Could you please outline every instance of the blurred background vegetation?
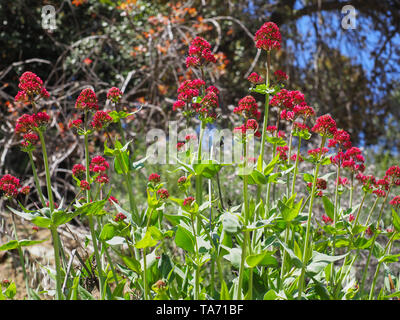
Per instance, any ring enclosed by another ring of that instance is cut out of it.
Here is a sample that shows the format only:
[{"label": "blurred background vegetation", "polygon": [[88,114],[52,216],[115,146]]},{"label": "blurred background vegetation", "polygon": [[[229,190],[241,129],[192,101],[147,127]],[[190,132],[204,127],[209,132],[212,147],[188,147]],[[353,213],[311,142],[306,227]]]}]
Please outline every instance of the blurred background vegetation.
[{"label": "blurred background vegetation", "polygon": [[[135,147],[133,157],[137,159],[145,153],[144,132],[152,127],[167,129],[167,120],[179,120],[180,115],[171,111],[179,82],[197,75],[184,67],[189,41],[199,34],[211,43],[219,62],[207,72],[207,81],[220,88],[220,111],[222,115],[217,125],[225,128],[233,125],[232,109],[239,99],[248,94],[249,83],[246,79],[251,72],[265,73],[265,56],[254,47],[253,36],[255,32],[265,21],[277,22],[282,34],[282,48],[272,59],[273,70],[281,69],[289,75],[288,89],[303,91],[308,103],[316,109],[318,114],[330,113],[337,121],[338,125],[351,133],[353,142],[365,148],[370,164],[379,169],[374,174],[382,174],[389,164],[397,163],[400,149],[400,34],[400,3],[396,0],[365,0],[343,1],[321,0],[247,0],[231,1],[203,0],[183,1],[97,0],[62,0],[58,1],[30,0],[0,1],[0,174],[12,173],[21,177],[29,177],[30,170],[27,156],[19,150],[19,141],[13,131],[15,121],[21,113],[29,111],[28,106],[14,103],[19,77],[25,70],[35,72],[43,79],[51,97],[40,106],[52,115],[52,139],[48,139],[57,199],[72,197],[75,192],[70,169],[83,158],[82,142],[67,128],[68,120],[74,117],[74,103],[83,86],[93,86],[99,98],[100,106],[106,108],[106,93],[111,86],[117,86],[124,91],[123,105],[129,110],[143,104],[143,109],[127,121],[125,129],[134,141]],[[53,4],[56,12],[56,30],[43,29],[42,7]],[[342,29],[341,22],[346,14],[340,11],[347,4],[353,5],[357,12],[355,29]],[[91,151],[101,153],[104,136],[98,135],[93,143]],[[144,171],[134,179],[140,187],[143,176],[149,172]]]}]

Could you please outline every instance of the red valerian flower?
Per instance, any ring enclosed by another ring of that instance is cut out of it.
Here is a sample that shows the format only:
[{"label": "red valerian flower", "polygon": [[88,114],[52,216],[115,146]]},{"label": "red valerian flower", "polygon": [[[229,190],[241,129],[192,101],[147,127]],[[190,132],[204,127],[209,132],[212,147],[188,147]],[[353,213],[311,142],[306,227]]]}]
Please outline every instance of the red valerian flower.
[{"label": "red valerian flower", "polygon": [[386,172],[386,176],[387,176],[391,179],[392,183],[398,186],[400,186],[400,167],[398,166],[391,166]]},{"label": "red valerian flower", "polygon": [[26,195],[28,195],[30,191],[31,187],[29,186],[25,186],[21,188],[20,193]]},{"label": "red valerian flower", "polygon": [[98,102],[96,95],[92,89],[88,88],[84,89],[83,89],[77,99],[75,104],[75,108],[85,111],[95,111],[99,109]]},{"label": "red valerian flower", "polygon": [[[321,178],[317,178],[316,185],[316,189],[321,190],[326,190],[327,188],[327,181]],[[310,188],[312,187],[312,182],[310,182],[306,185]]]},{"label": "red valerian flower", "polygon": [[[295,162],[297,159],[297,154],[293,154],[290,159],[291,161]],[[304,160],[302,156],[300,154],[299,156],[299,160],[297,161],[301,162],[305,161]]]},{"label": "red valerian flower", "polygon": [[110,88],[107,94],[107,99],[113,102],[114,103],[118,103],[120,100],[123,94],[121,90],[120,89],[116,87],[111,87],[113,88]]},{"label": "red valerian flower", "polygon": [[340,129],[338,129],[333,135],[333,139],[330,139],[328,142],[328,147],[336,147],[338,144],[339,149],[348,149],[352,147],[350,139],[350,135],[347,131]]},{"label": "red valerian flower", "polygon": [[265,80],[259,75],[255,72],[253,72],[248,76],[247,80],[251,82],[251,83],[255,85],[259,84],[264,83]]},{"label": "red valerian flower", "polygon": [[15,198],[17,197],[19,193],[18,188],[20,188],[21,187],[19,179],[9,174],[5,174],[0,180],[0,191],[3,196],[7,198]]},{"label": "red valerian flower", "polygon": [[178,93],[178,100],[188,103],[191,103],[193,98],[199,96],[200,92],[200,88],[205,85],[205,82],[201,79],[196,79],[192,80],[186,80],[180,84],[180,85],[177,91]]},{"label": "red valerian flower", "polygon": [[187,179],[185,176],[181,176],[177,181],[178,185],[182,185],[182,184],[186,183]]},{"label": "red valerian flower", "polygon": [[76,178],[81,179],[85,176],[86,169],[84,165],[80,164],[75,164],[72,169],[72,173]]},{"label": "red valerian flower", "polygon": [[80,187],[82,191],[86,190],[90,190],[90,184],[85,180],[81,180],[80,183]]},{"label": "red valerian flower", "polygon": [[258,106],[256,101],[254,97],[249,95],[239,100],[238,105],[238,107],[235,107],[233,111],[236,114],[238,114],[242,116],[247,119],[248,118],[255,117],[258,119],[260,118],[261,114],[258,110]]},{"label": "red valerian flower", "polygon": [[261,27],[255,34],[254,39],[257,48],[267,51],[275,50],[273,49],[279,50],[281,46],[280,41],[281,43],[281,35],[278,27],[275,23],[271,22],[265,22]]},{"label": "red valerian flower", "polygon": [[272,133],[276,131],[277,131],[277,127],[275,126],[267,126],[266,131]]},{"label": "red valerian flower", "polygon": [[77,129],[81,129],[83,124],[83,121],[81,119],[78,119],[74,120],[70,120],[68,124],[69,129],[73,128]]},{"label": "red valerian flower", "polygon": [[161,179],[160,175],[156,173],[151,173],[148,179],[148,181],[151,183],[156,184],[160,183]]},{"label": "red valerian flower", "polygon": [[388,203],[394,207],[400,207],[400,196],[396,196]]},{"label": "red valerian flower", "polygon": [[95,178],[95,182],[99,183],[100,184],[107,184],[109,182],[109,178],[107,174],[101,174]]},{"label": "red valerian flower", "polygon": [[119,202],[115,197],[111,196],[108,198],[108,200],[110,204],[117,203],[118,205]]},{"label": "red valerian flower", "polygon": [[211,46],[204,38],[197,36],[191,43],[189,47],[189,56],[186,60],[186,64],[187,68],[192,67],[198,67],[206,65],[208,63],[216,63],[217,60],[211,51]]},{"label": "red valerian flower", "polygon": [[115,216],[114,221],[117,222],[122,221],[126,219],[127,217],[127,216],[120,212]]},{"label": "red valerian flower", "polygon": [[332,137],[337,130],[336,123],[330,115],[326,114],[317,118],[316,123],[312,129],[313,132],[318,133],[323,136]]},{"label": "red valerian flower", "polygon": [[351,222],[355,220],[355,218],[353,214],[349,214],[348,221]]},{"label": "red valerian flower", "polygon": [[370,226],[369,226],[366,231],[366,233],[368,236],[372,236],[373,234],[373,232]]},{"label": "red valerian flower", "polygon": [[96,112],[93,117],[93,119],[91,123],[92,127],[97,130],[105,129],[113,120],[108,111],[96,111]]},{"label": "red valerian flower", "polygon": [[160,199],[166,200],[164,199],[167,199],[169,196],[169,194],[167,190],[165,189],[159,189],[157,192],[158,196],[159,194]]},{"label": "red valerian flower", "polygon": [[15,133],[27,133],[34,129],[35,128],[35,124],[32,116],[28,114],[24,114],[19,118],[17,119],[15,129]]},{"label": "red valerian flower", "polygon": [[333,223],[333,219],[328,216],[324,214],[322,215],[322,219],[325,224],[332,223]]},{"label": "red valerian flower", "polygon": [[32,117],[35,128],[38,128],[39,130],[43,130],[46,128],[50,121],[50,119],[49,115],[45,112],[39,112],[37,113],[32,115]]},{"label": "red valerian flower", "polygon": [[91,161],[89,167],[90,171],[96,173],[103,173],[109,168],[109,164],[106,160],[106,159],[101,156],[95,156]]},{"label": "red valerian flower", "polygon": [[21,144],[21,145],[23,148],[27,148],[31,146],[36,145],[39,139],[39,138],[36,134],[32,133],[27,133],[23,135],[23,141]]},{"label": "red valerian flower", "polygon": [[282,82],[288,80],[288,75],[284,72],[281,70],[276,70],[274,73],[274,75],[276,79],[278,82]]},{"label": "red valerian flower", "polygon": [[186,207],[190,207],[195,200],[195,198],[191,196],[188,196],[190,197],[185,198],[183,202],[183,206]]},{"label": "red valerian flower", "polygon": [[183,107],[187,104],[185,102],[181,100],[178,100],[174,102],[173,105],[173,111],[177,111],[175,110],[180,109],[185,108]]},{"label": "red valerian flower", "polygon": [[377,195],[377,196],[382,198],[386,196],[386,192],[384,190],[380,189],[377,189],[372,192],[372,193],[376,195]]},{"label": "red valerian flower", "polygon": [[176,146],[178,151],[182,151],[183,147],[184,149],[185,143],[186,142],[178,142]]},{"label": "red valerian flower", "polygon": [[29,100],[29,98],[26,92],[24,91],[18,91],[18,92],[14,99],[16,103],[17,102],[28,102]]},{"label": "red valerian flower", "polygon": [[335,181],[336,185],[338,183],[339,185],[343,185],[344,186],[348,184],[349,182],[348,178],[344,177],[337,177],[339,178]]},{"label": "red valerian flower", "polygon": [[42,97],[49,97],[49,95],[47,91],[43,86],[43,82],[35,73],[28,71],[23,73],[19,79],[19,83],[18,87],[23,91],[18,92],[17,96],[15,97],[15,101],[19,101],[24,100],[31,98],[35,95],[39,95]]},{"label": "red valerian flower", "polygon": [[322,150],[319,148],[308,150],[308,154],[313,157],[315,158],[319,156],[320,154],[323,155],[329,152],[329,149],[324,147],[323,146]]},{"label": "red valerian flower", "polygon": [[279,154],[279,159],[283,161],[286,161],[288,159],[287,154],[288,149],[289,151],[289,147],[287,146],[278,146],[277,149],[276,149]]}]

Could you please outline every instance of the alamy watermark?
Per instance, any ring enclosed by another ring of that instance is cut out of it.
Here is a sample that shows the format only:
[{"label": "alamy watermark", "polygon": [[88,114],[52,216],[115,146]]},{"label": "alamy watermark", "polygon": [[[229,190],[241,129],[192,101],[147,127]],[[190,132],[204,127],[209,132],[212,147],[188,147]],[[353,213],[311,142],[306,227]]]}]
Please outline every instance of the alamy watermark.
[{"label": "alamy watermark", "polygon": [[46,5],[42,7],[41,15],[42,19],[42,28],[48,31],[54,31],[56,28],[56,11],[54,6],[52,5]]},{"label": "alamy watermark", "polygon": [[355,29],[356,27],[356,14],[357,16],[356,9],[351,5],[346,5],[342,7],[341,13],[345,15],[344,16],[341,21],[341,24],[342,28],[346,30],[351,29]]}]

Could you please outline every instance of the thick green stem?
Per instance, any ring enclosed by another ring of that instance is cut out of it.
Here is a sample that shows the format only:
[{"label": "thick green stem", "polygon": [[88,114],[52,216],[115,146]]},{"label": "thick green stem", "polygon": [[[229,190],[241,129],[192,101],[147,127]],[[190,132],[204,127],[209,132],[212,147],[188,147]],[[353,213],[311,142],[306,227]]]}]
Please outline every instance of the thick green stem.
[{"label": "thick green stem", "polygon": [[[341,168],[340,161],[337,168],[337,173],[335,191],[335,197],[334,214],[333,225],[336,227],[338,211],[339,195],[339,186],[340,170]],[[334,277],[335,272],[334,263],[331,264],[330,281],[332,287],[334,285],[334,281],[335,275]],[[336,234],[333,235],[332,255],[334,256],[335,254],[336,238]]]}]

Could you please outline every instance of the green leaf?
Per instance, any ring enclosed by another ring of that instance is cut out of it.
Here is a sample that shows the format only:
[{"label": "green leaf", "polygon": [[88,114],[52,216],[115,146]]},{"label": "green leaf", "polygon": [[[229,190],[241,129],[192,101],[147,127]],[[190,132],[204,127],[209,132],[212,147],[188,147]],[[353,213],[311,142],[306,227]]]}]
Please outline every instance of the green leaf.
[{"label": "green leaf", "polygon": [[179,225],[176,232],[175,237],[175,242],[177,246],[191,253],[195,253],[195,239],[193,235],[186,229]]},{"label": "green leaf", "polygon": [[306,173],[304,173],[303,176],[303,180],[306,182],[310,182],[312,183],[314,179],[314,176],[310,174]]},{"label": "green leaf", "polygon": [[231,300],[231,299],[228,288],[224,280],[223,279],[221,285],[220,300]]},{"label": "green leaf", "polygon": [[296,218],[300,212],[303,199],[301,199],[294,207],[290,207],[284,203],[280,200],[278,202],[278,207],[283,217],[286,222],[289,222]]},{"label": "green leaf", "polygon": [[328,197],[324,196],[323,195],[322,199],[325,211],[330,218],[333,219],[334,219],[334,206]]},{"label": "green leaf", "polygon": [[278,296],[276,292],[272,289],[271,289],[264,295],[263,300],[277,300]]},{"label": "green leaf", "polygon": [[11,282],[7,288],[4,293],[9,299],[13,299],[16,294],[16,286],[14,282]]},{"label": "green leaf", "polygon": [[153,239],[151,232],[152,231],[147,230],[144,237],[139,241],[135,244],[135,247],[139,249],[141,249],[155,246],[158,242],[158,240]]},{"label": "green leaf", "polygon": [[59,226],[66,223],[70,221],[75,217],[77,216],[77,212],[66,212],[62,210],[58,211],[54,211],[51,217],[52,224],[55,226]]},{"label": "green leaf", "polygon": [[0,247],[0,251],[12,250],[18,248],[19,244],[17,240],[12,240],[7,243],[1,246]]},{"label": "green leaf", "polygon": [[194,164],[193,167],[194,170],[196,175],[200,175],[205,177],[206,178],[210,179],[212,178],[221,170],[222,166],[223,165],[218,164],[214,164],[210,163],[212,164]]},{"label": "green leaf", "polygon": [[223,230],[228,233],[233,234],[235,234],[241,230],[241,224],[239,218],[234,214],[227,212],[225,212],[222,216],[222,222]]},{"label": "green leaf", "polygon": [[267,135],[266,136],[266,141],[271,144],[281,146],[285,146],[287,144],[285,140],[283,138],[279,137],[271,137]]},{"label": "green leaf", "polygon": [[93,202],[84,204],[81,206],[74,206],[76,210],[75,210],[74,214],[75,216],[80,215],[96,215],[100,213],[101,213],[102,210],[107,201],[107,199],[103,199],[105,200],[100,200]]},{"label": "green leaf", "polygon": [[142,273],[141,272],[141,266],[139,261],[132,257],[120,255],[120,256],[127,267],[138,274]]},{"label": "green leaf", "polygon": [[36,226],[46,228],[50,228],[51,224],[51,219],[46,217],[36,216],[31,220],[32,224],[33,222]]},{"label": "green leaf", "polygon": [[266,176],[272,173],[275,167],[277,162],[278,162],[280,157],[278,153],[271,161],[270,161],[266,167],[265,167],[263,172],[265,176]]},{"label": "green leaf", "polygon": [[392,211],[393,225],[394,227],[397,232],[400,232],[400,216],[392,207]]},{"label": "green leaf", "polygon": [[391,254],[393,255],[385,255],[381,257],[378,261],[380,263],[384,263],[382,262],[389,263],[394,263],[399,261],[400,254],[393,254],[395,255]]},{"label": "green leaf", "polygon": [[103,226],[103,227],[99,237],[101,241],[107,241],[111,239],[115,236],[117,232],[117,228],[114,224],[110,223],[108,223]]},{"label": "green leaf", "polygon": [[30,240],[24,239],[19,241],[19,244],[21,247],[30,246],[42,243],[48,240],[49,239],[37,240]]},{"label": "green leaf", "polygon": [[349,253],[343,255],[337,256],[331,256],[315,251],[313,251],[313,255],[308,265],[307,266],[307,273],[310,275],[315,275],[319,273],[323,270],[324,270],[326,266],[334,262],[342,259],[348,255]]},{"label": "green leaf", "polygon": [[253,268],[259,265],[268,266],[278,266],[278,261],[272,256],[274,252],[268,251],[267,251],[257,254],[250,255],[246,257],[246,262],[250,268]]}]

